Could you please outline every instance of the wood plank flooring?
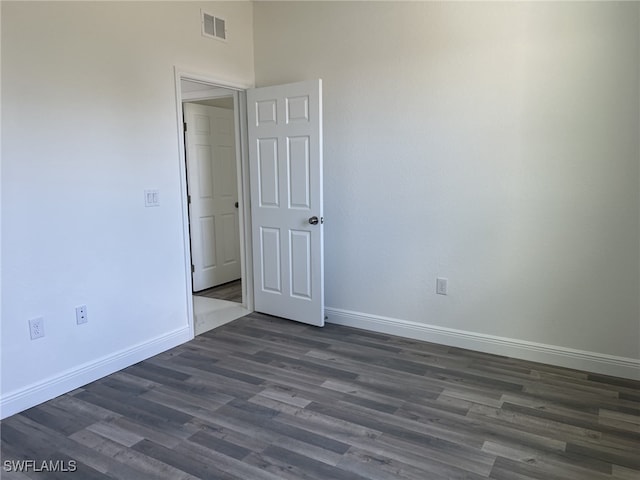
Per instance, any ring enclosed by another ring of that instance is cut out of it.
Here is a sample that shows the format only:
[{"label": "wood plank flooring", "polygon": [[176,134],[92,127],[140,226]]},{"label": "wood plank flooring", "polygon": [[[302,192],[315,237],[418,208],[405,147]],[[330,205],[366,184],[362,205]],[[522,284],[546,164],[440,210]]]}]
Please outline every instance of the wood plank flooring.
[{"label": "wood plank flooring", "polygon": [[195,292],[194,295],[217,299],[230,301],[238,303],[242,303],[242,286],[241,279],[230,282],[208,289],[199,292]]},{"label": "wood plank flooring", "polygon": [[320,329],[254,313],[201,336],[188,343],[2,421],[2,461],[23,459],[77,461],[77,475],[66,473],[2,472],[2,479],[49,478],[116,479],[366,480],[488,479],[501,480],[640,479],[640,382],[576,371],[332,325]]}]

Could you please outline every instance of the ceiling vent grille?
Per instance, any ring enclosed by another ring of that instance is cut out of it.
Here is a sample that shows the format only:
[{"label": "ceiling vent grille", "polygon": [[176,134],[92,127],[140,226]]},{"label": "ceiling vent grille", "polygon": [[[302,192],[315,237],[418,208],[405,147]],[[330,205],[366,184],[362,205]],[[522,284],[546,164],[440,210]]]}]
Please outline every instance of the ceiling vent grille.
[{"label": "ceiling vent grille", "polygon": [[202,12],[202,35],[207,37],[214,38],[221,40],[226,41],[227,37],[226,28],[226,20],[219,17],[216,17],[203,11]]}]

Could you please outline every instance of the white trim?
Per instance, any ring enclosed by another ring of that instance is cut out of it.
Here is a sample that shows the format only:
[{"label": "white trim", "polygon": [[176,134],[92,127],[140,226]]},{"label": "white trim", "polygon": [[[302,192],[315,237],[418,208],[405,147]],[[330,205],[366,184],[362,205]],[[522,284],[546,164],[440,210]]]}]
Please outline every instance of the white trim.
[{"label": "white trim", "polygon": [[242,295],[244,307],[252,313],[254,309],[253,284],[253,266],[251,228],[251,203],[249,178],[249,169],[247,125],[246,91],[238,91],[234,96],[234,105],[236,125],[236,157],[239,161],[238,166],[238,191],[242,193],[242,207],[239,212],[240,236],[241,246],[245,246],[241,252],[241,267],[244,274],[242,285]]},{"label": "white trim", "polygon": [[0,420],[68,392],[120,370],[189,341],[192,337],[190,328],[183,326],[183,327],[134,346],[67,370],[59,374],[4,395],[0,399]]},{"label": "white trim", "polygon": [[449,328],[335,308],[325,307],[326,322],[410,338],[477,351],[597,373],[631,379],[640,380],[640,359],[628,358],[552,345]]},{"label": "white trim", "polygon": [[228,88],[232,90],[241,91],[254,87],[254,85],[250,83],[236,82],[213,77],[205,73],[200,73],[182,69],[181,67],[174,66],[174,70],[177,81],[177,86],[180,90],[180,84],[179,80],[182,79],[203,84],[205,88],[218,87]]},{"label": "white trim", "polygon": [[193,306],[190,245],[188,204],[187,199],[188,192],[187,185],[186,163],[183,125],[184,127],[184,121],[182,105],[182,94],[181,81],[183,74],[174,67],[177,122],[178,140],[178,171],[180,183],[181,205],[183,232],[183,258],[185,266],[184,270],[185,288],[185,298],[188,322],[189,333],[190,335],[189,340],[193,339],[195,335],[195,318]]},{"label": "white trim", "polygon": [[203,100],[207,100],[215,98],[221,98],[228,97],[235,94],[239,91],[235,90],[231,93],[230,93],[228,88],[220,88],[218,87],[212,88],[204,88],[201,90],[185,92],[181,92],[182,100],[183,103],[188,102],[193,102]]}]

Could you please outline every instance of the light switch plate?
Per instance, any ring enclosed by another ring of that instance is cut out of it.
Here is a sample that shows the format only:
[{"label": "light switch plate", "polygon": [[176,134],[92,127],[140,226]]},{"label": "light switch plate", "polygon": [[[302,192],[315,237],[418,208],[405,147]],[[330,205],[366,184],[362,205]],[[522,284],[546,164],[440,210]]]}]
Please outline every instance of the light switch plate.
[{"label": "light switch plate", "polygon": [[159,206],[159,190],[146,190],[144,191],[145,199],[145,207],[154,207]]}]

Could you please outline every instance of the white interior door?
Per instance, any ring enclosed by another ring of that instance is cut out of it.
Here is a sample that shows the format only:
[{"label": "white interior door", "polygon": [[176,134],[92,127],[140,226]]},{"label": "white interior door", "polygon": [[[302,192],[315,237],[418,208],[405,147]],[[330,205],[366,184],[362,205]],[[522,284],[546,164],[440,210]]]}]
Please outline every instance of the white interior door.
[{"label": "white interior door", "polygon": [[193,286],[194,291],[198,291],[241,278],[240,246],[237,201],[238,203],[234,115],[233,110],[191,103],[184,103],[184,116],[186,124],[186,154],[190,202],[189,207]]},{"label": "white interior door", "polygon": [[247,105],[249,149],[255,310],[266,313],[319,326],[324,326],[323,223],[322,178],[322,84],[320,79],[299,83],[252,89],[247,91]]}]

